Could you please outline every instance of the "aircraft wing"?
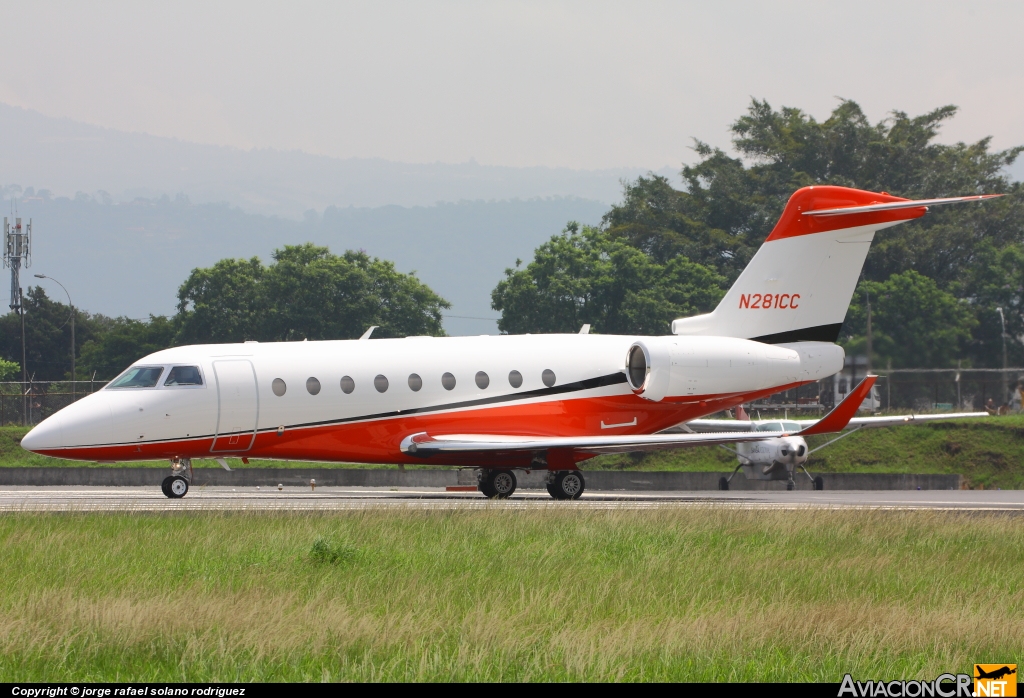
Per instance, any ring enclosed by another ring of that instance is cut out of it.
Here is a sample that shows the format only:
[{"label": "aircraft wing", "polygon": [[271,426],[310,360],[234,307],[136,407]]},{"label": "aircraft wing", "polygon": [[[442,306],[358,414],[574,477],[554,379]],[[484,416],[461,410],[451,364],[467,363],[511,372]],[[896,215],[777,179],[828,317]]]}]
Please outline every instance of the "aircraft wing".
[{"label": "aircraft wing", "polygon": [[[685,426],[696,432],[704,433],[709,432],[714,432],[753,431],[757,423],[750,421],[731,419],[696,419],[685,422]],[[672,430],[678,430],[680,427],[673,427],[663,433]]]},{"label": "aircraft wing", "polygon": [[855,418],[850,420],[849,427],[883,427],[911,423],[967,418],[987,417],[992,416],[985,412],[971,412],[969,413],[955,413],[939,414],[882,416]]},{"label": "aircraft wing", "polygon": [[400,448],[406,454],[426,458],[436,454],[499,453],[534,452],[559,449],[588,454],[597,454],[670,449],[694,446],[746,442],[791,435],[806,435],[841,432],[853,417],[876,380],[877,376],[868,376],[838,405],[821,419],[796,434],[780,431],[635,435],[591,435],[560,437],[503,435],[495,434],[432,434],[422,432],[404,437]]},{"label": "aircraft wing", "polygon": [[[916,415],[912,414],[902,415],[859,417],[855,417],[850,420],[846,428],[862,428],[885,427],[916,423],[956,419],[986,417],[990,415],[986,412],[972,412],[968,413],[951,413]],[[798,422],[805,430],[819,420],[799,420]],[[688,422],[688,426],[694,426],[694,422]]]}]

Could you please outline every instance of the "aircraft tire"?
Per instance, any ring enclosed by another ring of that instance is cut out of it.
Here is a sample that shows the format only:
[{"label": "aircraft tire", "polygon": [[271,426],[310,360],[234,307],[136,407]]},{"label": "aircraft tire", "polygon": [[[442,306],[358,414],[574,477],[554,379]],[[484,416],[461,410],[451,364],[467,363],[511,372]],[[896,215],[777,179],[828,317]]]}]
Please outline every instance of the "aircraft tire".
[{"label": "aircraft tire", "polygon": [[555,500],[575,500],[581,497],[585,488],[585,480],[582,474],[579,470],[571,470],[569,471],[560,471],[556,473],[554,482],[547,485],[548,492]]},{"label": "aircraft tire", "polygon": [[795,489],[795,483],[791,480],[787,482],[786,487],[787,491],[791,491]]},{"label": "aircraft tire", "polygon": [[163,493],[166,497],[171,498],[172,496],[169,487],[170,482],[173,476],[168,476],[164,478],[161,484],[161,489]]},{"label": "aircraft tire", "polygon": [[184,477],[178,476],[172,476],[167,486],[168,496],[171,498],[182,498],[187,494],[189,487],[189,483]]},{"label": "aircraft tire", "polygon": [[478,487],[479,491],[489,498],[497,498],[502,499],[510,497],[515,491],[517,486],[517,480],[514,472],[510,470],[485,469],[482,474]]},{"label": "aircraft tire", "polygon": [[729,482],[725,476],[719,478],[718,485],[718,489],[722,491],[729,491]]},{"label": "aircraft tire", "polygon": [[822,486],[824,485],[822,476],[816,476],[813,480],[814,490],[821,491],[825,488]]}]

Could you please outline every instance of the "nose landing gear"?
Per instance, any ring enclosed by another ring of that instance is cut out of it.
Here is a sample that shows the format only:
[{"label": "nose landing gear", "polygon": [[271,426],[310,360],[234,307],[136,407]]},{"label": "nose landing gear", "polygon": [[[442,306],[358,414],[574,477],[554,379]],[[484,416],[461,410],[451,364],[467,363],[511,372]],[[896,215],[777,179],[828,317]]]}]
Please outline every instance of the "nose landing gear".
[{"label": "nose landing gear", "polygon": [[185,458],[183,459],[174,459],[171,463],[171,474],[164,479],[161,485],[162,492],[169,498],[182,498],[187,494],[192,480],[192,468],[190,459]]}]

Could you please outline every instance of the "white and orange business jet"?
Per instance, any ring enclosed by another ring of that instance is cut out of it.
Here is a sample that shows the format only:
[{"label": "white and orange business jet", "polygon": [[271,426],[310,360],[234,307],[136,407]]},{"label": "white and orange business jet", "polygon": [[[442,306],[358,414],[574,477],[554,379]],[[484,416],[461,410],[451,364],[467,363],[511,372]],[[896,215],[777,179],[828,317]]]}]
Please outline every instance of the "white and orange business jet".
[{"label": "white and orange business jet", "polygon": [[[658,434],[668,427],[830,376],[843,368],[844,350],[835,343],[875,232],[924,215],[931,206],[988,199],[980,196],[911,201],[886,194],[832,186],[812,186],[794,192],[774,229],[713,313],[673,321],[671,336],[533,335],[197,345],[169,348],[141,359],[103,389],[59,411],[32,429],[20,444],[32,452],[61,458],[105,462],[169,459],[173,467],[162,488],[169,498],[185,496],[192,478],[191,459],[230,457],[394,464],[450,464],[477,467],[481,493],[507,498],[516,489],[516,469],[547,469],[549,493],[556,499],[578,499],[586,484],[577,464],[597,454],[762,440],[786,432]],[[875,380],[869,377],[831,413],[799,434],[832,433],[844,428]]]}]

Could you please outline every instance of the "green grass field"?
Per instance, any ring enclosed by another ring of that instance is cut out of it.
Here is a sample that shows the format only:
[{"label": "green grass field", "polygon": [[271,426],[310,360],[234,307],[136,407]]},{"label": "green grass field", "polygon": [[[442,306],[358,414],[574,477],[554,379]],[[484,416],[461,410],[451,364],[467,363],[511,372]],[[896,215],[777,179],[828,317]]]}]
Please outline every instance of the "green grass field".
[{"label": "green grass field", "polygon": [[1024,608],[1024,517],[933,512],[751,511],[710,507],[599,511],[552,503],[526,511],[497,506],[475,511],[366,511],[336,514],[254,515],[14,514],[0,520],[0,681],[529,680],[682,680],[839,681],[845,671],[866,678],[933,678],[943,671],[968,671],[974,661],[1017,662],[1024,652],[1020,621]]},{"label": "green grass field", "polygon": [[[1016,489],[1024,488],[1024,414],[978,420],[966,420],[866,430],[848,437],[812,456],[808,468],[814,472],[949,473],[963,475],[969,487]],[[602,456],[583,463],[584,469],[615,469],[725,471],[735,467],[735,457],[721,448],[704,447],[644,454]],[[53,467],[88,464],[42,457],[20,449],[18,442],[27,430],[19,427],[1,427],[0,432],[0,467]],[[309,462],[251,460],[250,466],[243,466],[240,461],[231,459],[232,467],[311,467]],[[220,467],[213,461],[195,460],[195,467]],[[131,464],[166,468],[165,460]],[[813,437],[810,443],[812,447],[825,442],[825,437]],[[381,467],[352,464],[331,464],[340,467]],[[440,467],[431,464],[407,467]]]}]

